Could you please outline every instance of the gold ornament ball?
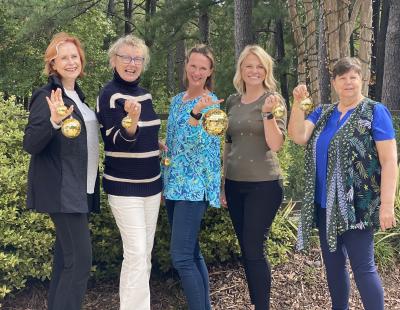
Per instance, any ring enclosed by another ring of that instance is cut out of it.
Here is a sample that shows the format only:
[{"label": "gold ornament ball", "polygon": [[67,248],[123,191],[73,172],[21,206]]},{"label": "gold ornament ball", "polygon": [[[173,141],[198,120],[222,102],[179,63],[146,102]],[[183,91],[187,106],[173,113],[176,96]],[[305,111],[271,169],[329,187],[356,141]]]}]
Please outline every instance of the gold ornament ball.
[{"label": "gold ornament ball", "polygon": [[274,116],[274,117],[278,118],[282,118],[285,114],[286,110],[285,112],[285,108],[282,104],[278,104],[276,105],[275,105],[272,111],[272,113]]},{"label": "gold ornament ball", "polygon": [[123,118],[121,123],[124,128],[127,129],[131,127],[133,122],[131,118],[128,116],[127,116]]},{"label": "gold ornament ball", "polygon": [[312,111],[313,107],[313,103],[309,97],[304,99],[300,102],[300,109],[305,112],[309,112]]},{"label": "gold ornament ball", "polygon": [[66,115],[67,113],[67,107],[64,105],[61,105],[57,106],[56,110],[58,115],[61,116],[61,117]]},{"label": "gold ornament ball", "polygon": [[205,113],[203,117],[202,124],[204,129],[208,134],[218,136],[222,136],[225,132],[228,126],[228,119],[226,113],[220,109],[211,109]]},{"label": "gold ornament ball", "polygon": [[62,133],[65,137],[70,138],[75,138],[80,135],[81,130],[81,126],[78,120],[77,120],[73,118],[69,118],[65,120],[64,119],[61,129]]},{"label": "gold ornament ball", "polygon": [[166,157],[163,159],[163,165],[166,166],[170,166],[171,162],[170,158]]}]

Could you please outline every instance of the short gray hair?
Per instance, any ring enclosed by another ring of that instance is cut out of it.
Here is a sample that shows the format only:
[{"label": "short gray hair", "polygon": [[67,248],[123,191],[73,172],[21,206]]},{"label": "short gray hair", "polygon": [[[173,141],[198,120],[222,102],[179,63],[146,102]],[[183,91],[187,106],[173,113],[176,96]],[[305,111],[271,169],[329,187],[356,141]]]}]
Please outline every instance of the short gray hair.
[{"label": "short gray hair", "polygon": [[108,51],[108,55],[111,66],[111,60],[115,57],[118,52],[118,50],[121,46],[126,45],[138,48],[142,51],[144,59],[143,67],[143,71],[146,70],[150,61],[150,56],[149,49],[144,41],[140,38],[133,35],[127,35],[120,38],[112,44]]}]

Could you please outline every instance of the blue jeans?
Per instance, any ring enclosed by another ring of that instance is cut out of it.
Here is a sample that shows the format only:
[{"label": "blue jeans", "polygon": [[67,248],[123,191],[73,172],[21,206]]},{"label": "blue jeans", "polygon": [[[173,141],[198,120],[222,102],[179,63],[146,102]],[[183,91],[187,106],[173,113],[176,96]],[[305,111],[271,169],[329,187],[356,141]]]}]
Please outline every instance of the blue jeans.
[{"label": "blue jeans", "polygon": [[384,297],[382,284],[375,265],[374,256],[374,246],[373,233],[372,229],[358,230],[360,229],[349,230],[337,237],[337,250],[334,252],[330,252],[328,246],[326,236],[326,209],[317,206],[318,218],[319,234],[322,253],[327,275],[328,285],[332,302],[332,310],[349,310],[348,300],[349,302],[350,282],[346,262],[348,257],[354,274],[354,278],[362,300],[365,310],[384,310]]},{"label": "blue jeans", "polygon": [[205,201],[180,201],[166,200],[166,204],[169,222],[171,227],[171,237],[170,250],[172,262],[180,277],[184,293],[186,297],[190,310],[207,310],[211,309],[209,293],[209,282],[208,271],[203,257],[200,251],[198,236],[200,229],[200,225],[207,206]]}]

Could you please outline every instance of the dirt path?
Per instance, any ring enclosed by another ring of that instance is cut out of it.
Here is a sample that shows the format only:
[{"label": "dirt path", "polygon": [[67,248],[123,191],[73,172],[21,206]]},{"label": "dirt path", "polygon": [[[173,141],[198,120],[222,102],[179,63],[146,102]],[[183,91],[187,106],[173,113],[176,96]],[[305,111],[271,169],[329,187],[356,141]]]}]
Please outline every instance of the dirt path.
[{"label": "dirt path", "polygon": [[[330,302],[323,268],[318,250],[314,250],[308,256],[294,254],[288,263],[274,268],[273,273],[271,304],[271,310],[309,309],[316,310],[325,310],[330,309]],[[211,291],[213,310],[223,310],[232,309],[239,310],[250,309],[247,288],[242,268],[237,264],[227,264],[210,268]],[[182,310],[187,309],[176,275],[165,279],[160,278],[151,280],[152,298],[152,310]],[[84,309],[89,310],[118,310],[118,281],[110,281],[103,283],[98,283],[93,287],[89,288]],[[46,288],[40,284],[36,284],[12,298],[7,298],[1,309],[14,310],[45,310]],[[386,310],[400,310],[400,267],[399,265],[390,272],[381,272],[382,279],[385,287]],[[362,305],[352,279],[351,310],[363,310]]]}]

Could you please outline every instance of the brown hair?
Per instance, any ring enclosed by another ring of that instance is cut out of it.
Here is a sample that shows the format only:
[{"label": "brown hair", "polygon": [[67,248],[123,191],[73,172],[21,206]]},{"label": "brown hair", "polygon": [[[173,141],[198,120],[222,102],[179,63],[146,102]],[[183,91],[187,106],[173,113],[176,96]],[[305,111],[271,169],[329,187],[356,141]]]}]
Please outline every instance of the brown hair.
[{"label": "brown hair", "polygon": [[338,76],[340,76],[347,73],[352,70],[354,71],[362,77],[362,72],[361,63],[359,59],[354,57],[346,57],[339,59],[335,64],[332,71],[332,79],[334,79]]},{"label": "brown hair", "polygon": [[53,69],[52,63],[54,59],[58,57],[58,50],[60,45],[67,42],[73,43],[77,48],[82,64],[82,68],[79,77],[81,77],[84,75],[85,57],[84,51],[82,47],[81,43],[77,37],[68,34],[64,32],[61,32],[54,35],[51,41],[48,46],[44,55],[44,60],[45,64],[44,73],[49,76],[49,75],[53,75],[58,73]]},{"label": "brown hair", "polygon": [[212,49],[208,46],[204,44],[198,44],[193,47],[187,52],[185,61],[184,82],[185,87],[188,87],[188,82],[186,68],[186,64],[187,64],[192,53],[198,53],[206,57],[210,60],[210,69],[212,69],[211,75],[206,79],[205,86],[209,91],[212,91],[214,87],[214,72],[215,62]]}]

